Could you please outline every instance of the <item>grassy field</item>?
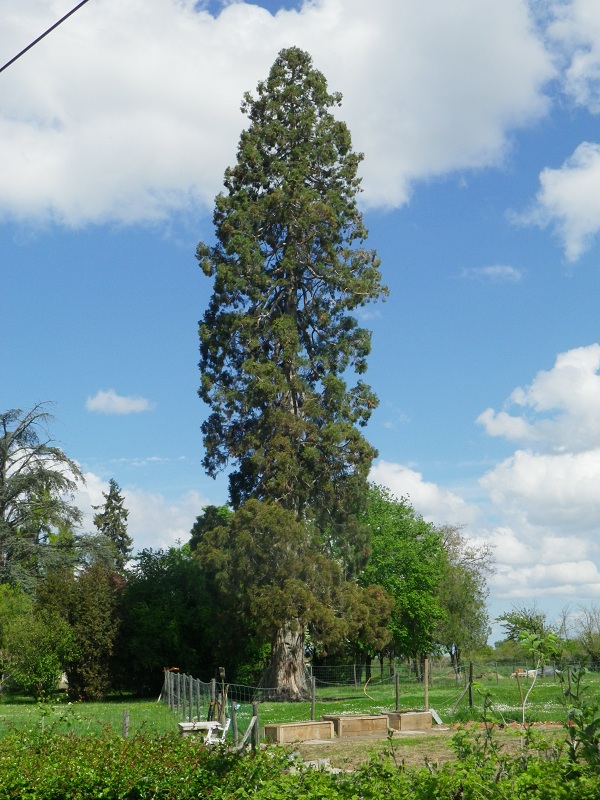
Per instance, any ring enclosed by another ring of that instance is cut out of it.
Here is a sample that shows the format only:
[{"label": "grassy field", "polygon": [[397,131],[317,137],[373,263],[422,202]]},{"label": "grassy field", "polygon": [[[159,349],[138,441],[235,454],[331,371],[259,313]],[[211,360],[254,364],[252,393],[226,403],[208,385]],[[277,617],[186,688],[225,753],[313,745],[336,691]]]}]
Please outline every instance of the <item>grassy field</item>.
[{"label": "grassy field", "polygon": [[162,733],[176,731],[177,718],[164,704],[153,701],[142,701],[129,699],[102,703],[69,703],[65,700],[55,703],[36,704],[32,701],[21,698],[13,698],[0,703],[0,737],[12,729],[29,731],[34,729],[64,733],[72,732],[81,735],[109,728],[122,733],[125,710],[129,717],[129,733],[133,734],[139,731],[150,733]]},{"label": "grassy field", "polygon": [[[10,729],[31,730],[36,727],[59,732],[72,732],[81,735],[107,727],[121,733],[125,710],[129,715],[129,730],[131,734],[143,730],[150,733],[176,731],[177,715],[155,700],[141,701],[127,698],[105,703],[67,703],[65,699],[55,703],[38,704],[23,698],[9,698],[0,703],[0,737]],[[434,681],[429,691],[429,707],[435,709],[445,724],[449,726],[470,720],[480,720],[483,706],[483,692],[490,691],[496,714],[505,722],[520,721],[522,716],[519,688],[515,679],[491,674],[481,677],[473,691],[473,708],[469,708],[468,695],[463,697],[453,714],[452,710],[465,687],[448,680]],[[392,681],[360,687],[340,685],[317,689],[315,715],[318,720],[323,714],[375,714],[396,708],[395,686]],[[527,720],[533,722],[561,721],[564,717],[560,687],[554,678],[538,678],[529,697],[526,714]],[[260,702],[259,709],[261,724],[305,720],[311,719],[311,702],[286,703]],[[424,689],[420,683],[406,682],[400,685],[399,710],[418,710],[424,708]],[[240,701],[237,713],[239,731],[245,731],[251,718],[251,703]],[[584,679],[590,693],[600,694],[600,673],[588,673]],[[530,688],[531,681],[524,680],[521,687],[524,694]]]},{"label": "grassy field", "polygon": [[[434,709],[445,724],[452,725],[459,722],[480,720],[483,707],[483,696],[487,691],[491,694],[495,712],[507,723],[522,720],[522,708],[518,683],[514,678],[491,675],[480,677],[472,691],[473,707],[469,707],[468,692],[453,710],[465,687],[450,680],[434,681],[429,690],[429,707]],[[339,686],[317,689],[315,715],[318,719],[323,714],[376,714],[396,708],[395,688],[392,681],[378,684],[370,684],[366,687]],[[553,677],[536,680],[528,700],[526,714],[528,720],[538,722],[559,721],[564,717],[560,686]],[[260,706],[261,722],[272,723],[310,719],[311,702],[289,703],[263,702]],[[423,710],[425,701],[423,684],[413,682],[400,684],[399,710]],[[591,692],[600,694],[600,674],[588,673],[584,679]],[[238,714],[241,729],[250,716],[250,705],[242,704]],[[524,696],[532,685],[532,679],[525,679],[520,682]]]}]

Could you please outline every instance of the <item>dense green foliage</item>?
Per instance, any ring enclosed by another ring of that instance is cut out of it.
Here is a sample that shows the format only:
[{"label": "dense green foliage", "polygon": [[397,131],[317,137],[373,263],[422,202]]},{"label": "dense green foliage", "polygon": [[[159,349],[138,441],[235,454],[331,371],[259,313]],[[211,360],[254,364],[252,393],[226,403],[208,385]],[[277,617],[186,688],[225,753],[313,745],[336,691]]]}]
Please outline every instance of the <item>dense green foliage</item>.
[{"label": "dense green foliage", "polygon": [[62,662],[62,669],[67,673],[70,698],[77,700],[96,700],[105,696],[111,686],[110,661],[119,624],[117,609],[122,580],[112,567],[108,569],[101,563],[91,563],[76,573],[69,569],[53,570],[38,587],[36,602],[38,608],[50,611],[64,620],[69,626],[75,644],[68,658]]},{"label": "dense green foliage", "polygon": [[[212,674],[220,660],[229,665],[225,649],[216,648],[219,614],[206,584],[206,579],[196,560],[192,559],[188,548],[172,548],[166,551],[144,550],[136,556],[127,573],[127,580],[119,597],[120,626],[112,663],[113,674],[117,687],[143,695],[158,695],[162,687],[164,668],[178,667],[185,672],[196,676]],[[238,655],[229,636],[224,636],[224,641],[230,648],[232,667]]]},{"label": "dense green foliage", "polygon": [[0,800],[25,797],[35,800],[99,798],[106,800],[195,800],[199,797],[218,798],[254,798],[268,800],[303,798],[318,800],[354,800],[358,798],[393,798],[397,800],[465,799],[522,800],[527,798],[596,800],[600,791],[600,774],[584,761],[573,763],[563,759],[549,759],[534,755],[509,757],[471,745],[463,738],[456,741],[462,760],[437,768],[433,766],[409,769],[394,761],[393,744],[387,756],[379,757],[350,774],[313,770],[294,762],[286,750],[277,747],[253,754],[229,754],[204,750],[193,741],[173,736],[151,737],[140,735],[124,740],[108,733],[86,737],[33,735],[14,733],[0,741]]},{"label": "dense green foliage", "polygon": [[102,506],[94,506],[96,513],[93,520],[94,525],[100,534],[106,538],[113,546],[114,552],[115,565],[118,571],[122,572],[133,551],[133,542],[127,531],[127,520],[129,512],[124,505],[124,500],[117,482],[111,478],[109,482],[109,492],[103,494],[105,501]]},{"label": "dense green foliage", "polygon": [[[359,326],[353,312],[384,294],[377,255],[363,246],[367,234],[357,205],[359,156],[353,152],[348,128],[331,114],[342,98],[328,92],[325,77],[313,67],[310,55],[295,47],[280,51],[266,81],[259,83],[256,97],[247,94],[241,107],[250,124],[241,134],[236,165],[225,172],[225,191],[216,198],[214,220],[216,245],[199,244],[196,255],[205,274],[213,279],[213,292],[200,326],[201,397],[211,410],[203,426],[206,471],[213,476],[230,464],[234,467],[229,477],[230,499],[236,515],[220,539],[221,555],[215,553],[218,534],[198,543],[196,551],[203,564],[216,571],[217,583],[229,580],[227,591],[233,595],[251,594],[252,604],[243,603],[253,625],[261,625],[271,644],[271,683],[288,696],[301,697],[305,691],[303,668],[305,628],[341,628],[344,620],[332,598],[339,583],[355,574],[367,555],[366,531],[360,522],[374,450],[360,432],[378,401],[362,379],[349,388],[346,381],[350,371],[365,373],[371,333]],[[266,584],[261,577],[253,584],[253,571],[244,572],[244,587],[230,581],[219,564],[239,561],[235,536],[252,539],[252,551],[263,548],[257,569],[273,561],[268,538],[277,515],[279,540],[275,550],[287,556]],[[240,525],[255,520],[245,531]]]},{"label": "dense green foliage", "polygon": [[369,560],[361,575],[363,582],[382,585],[394,600],[390,628],[394,650],[399,656],[415,658],[432,651],[434,644],[434,632],[436,623],[444,617],[438,589],[444,562],[443,532],[417,515],[408,503],[396,500],[386,489],[376,486],[371,486],[365,517],[371,532],[371,552]]},{"label": "dense green foliage", "polygon": [[60,534],[71,530],[72,526],[81,520],[81,513],[71,502],[73,492],[82,476],[77,464],[66,456],[53,442],[48,427],[52,419],[44,404],[39,404],[26,413],[16,408],[0,414],[0,583],[18,584],[31,593],[47,567],[61,561],[65,551]]},{"label": "dense green foliage", "polygon": [[36,697],[51,697],[66,665],[74,655],[76,648],[75,633],[64,618],[55,612],[30,608],[28,613],[22,614],[12,619],[7,628],[5,635],[5,647],[10,656],[8,671],[14,684],[26,693]]}]

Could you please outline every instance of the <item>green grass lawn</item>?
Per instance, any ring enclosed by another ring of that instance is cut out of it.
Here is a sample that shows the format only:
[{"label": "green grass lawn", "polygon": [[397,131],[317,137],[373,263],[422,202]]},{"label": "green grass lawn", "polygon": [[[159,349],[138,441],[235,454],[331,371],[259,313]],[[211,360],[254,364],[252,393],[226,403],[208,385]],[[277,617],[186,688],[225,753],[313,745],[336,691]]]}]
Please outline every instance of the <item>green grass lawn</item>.
[{"label": "green grass lawn", "polygon": [[[129,713],[129,732],[176,732],[179,716],[160,702],[128,699],[101,703],[67,703],[65,699],[55,703],[38,704],[23,698],[6,698],[0,704],[0,737],[10,729],[31,730],[35,728],[60,732],[71,732],[81,735],[104,728],[122,732],[124,711]],[[521,703],[517,681],[508,677],[498,678],[494,674],[480,678],[479,689],[473,688],[473,708],[469,708],[468,695],[464,696],[455,712],[450,712],[465,687],[447,680],[433,683],[429,690],[429,707],[435,709],[445,724],[471,720],[480,720],[483,707],[482,690],[491,692],[495,712],[508,722],[521,720]],[[324,714],[377,714],[397,707],[393,681],[356,687],[343,685],[318,688],[314,715],[318,719]],[[528,721],[561,721],[564,717],[560,687],[553,677],[536,680],[527,705],[526,716]],[[270,723],[307,720],[311,717],[311,702],[286,703],[260,702],[259,709],[261,726]],[[399,710],[419,710],[424,708],[424,690],[422,684],[404,681],[400,686]],[[242,734],[249,724],[252,710],[250,702],[241,702],[237,711],[238,727]],[[600,694],[600,673],[589,673],[583,678],[590,694]],[[531,681],[523,680],[522,685],[523,694],[530,688]]]},{"label": "green grass lawn", "polygon": [[38,704],[19,698],[0,703],[0,737],[4,735],[11,729],[26,730],[41,729],[63,733],[72,732],[78,735],[83,735],[90,732],[98,732],[102,729],[110,728],[121,733],[123,729],[124,712],[128,711],[130,735],[142,730],[151,733],[162,733],[176,730],[177,717],[163,704],[155,701],[124,700],[116,702],[90,703],[70,703],[66,702]]}]

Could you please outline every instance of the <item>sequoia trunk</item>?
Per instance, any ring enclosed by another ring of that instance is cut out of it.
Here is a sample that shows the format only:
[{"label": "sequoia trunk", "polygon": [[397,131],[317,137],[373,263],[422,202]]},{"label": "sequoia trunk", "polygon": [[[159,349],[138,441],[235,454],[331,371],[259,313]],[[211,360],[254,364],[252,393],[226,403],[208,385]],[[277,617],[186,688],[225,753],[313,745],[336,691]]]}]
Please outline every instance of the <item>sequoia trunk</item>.
[{"label": "sequoia trunk", "polygon": [[310,694],[307,688],[304,659],[304,631],[301,623],[297,620],[295,624],[288,624],[277,632],[272,646],[271,661],[267,685],[276,689],[278,699],[290,701],[307,700]]}]

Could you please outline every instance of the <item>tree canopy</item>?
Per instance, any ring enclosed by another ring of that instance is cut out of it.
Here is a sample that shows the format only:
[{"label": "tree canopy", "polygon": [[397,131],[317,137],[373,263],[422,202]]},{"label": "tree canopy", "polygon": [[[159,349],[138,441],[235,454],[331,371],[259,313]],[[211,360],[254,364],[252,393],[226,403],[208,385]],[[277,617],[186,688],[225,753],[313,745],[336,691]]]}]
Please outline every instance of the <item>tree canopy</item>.
[{"label": "tree canopy", "polygon": [[109,482],[109,492],[103,494],[105,501],[103,505],[93,507],[96,512],[93,522],[99,533],[105,537],[113,545],[115,564],[118,570],[122,572],[133,550],[133,541],[127,532],[127,520],[129,512],[124,505],[124,500],[119,485],[112,477]]},{"label": "tree canopy", "polygon": [[[295,47],[280,51],[266,81],[258,84],[256,97],[246,93],[242,106],[250,124],[240,137],[236,164],[225,172],[225,191],[216,198],[214,216],[216,244],[199,244],[196,255],[205,274],[213,278],[213,292],[200,326],[201,397],[212,410],[202,426],[205,451],[204,466],[211,477],[230,465],[230,500],[235,511],[251,500],[274,504],[291,513],[308,541],[317,530],[320,550],[340,562],[346,573],[353,573],[368,553],[365,530],[359,523],[374,451],[361,432],[378,400],[362,379],[349,388],[346,382],[351,369],[360,375],[366,370],[371,334],[359,325],[352,312],[385,294],[376,253],[363,246],[367,234],[357,204],[360,180],[356,172],[362,156],[353,152],[348,128],[330,110],[341,103],[341,95],[328,93],[325,77],[313,67],[310,55]],[[291,630],[299,628],[299,616],[289,621]]]},{"label": "tree canopy", "polygon": [[349,367],[364,373],[371,337],[349,312],[383,295],[376,254],[360,246],[367,235],[357,205],[359,155],[353,153],[348,128],[332,116],[329,108],[340,103],[340,96],[329,94],[324,76],[313,68],[309,55],[293,47],[280,53],[266,82],[259,84],[257,98],[246,95],[242,108],[250,119],[249,128],[241,133],[237,164],[225,172],[226,192],[217,196],[214,217],[217,242],[212,248],[200,243],[197,254],[204,273],[214,278],[213,294],[200,326],[201,397],[213,410],[203,426],[206,470],[213,475],[232,461],[238,468],[229,475],[233,508],[248,498],[271,499],[303,515],[310,508],[339,510],[341,498],[357,480],[366,478],[374,451],[354,426],[366,423],[377,400],[363,381],[348,391],[344,376]]},{"label": "tree canopy", "polygon": [[493,571],[492,549],[486,545],[474,545],[455,527],[446,527],[442,529],[445,555],[440,582],[440,598],[444,614],[443,618],[438,622],[435,635],[438,642],[449,655],[458,677],[461,666],[461,655],[466,650],[477,650],[485,647],[490,632],[489,619],[486,602],[488,594],[487,578]]},{"label": "tree canopy", "polygon": [[397,656],[417,658],[432,651],[434,645],[436,624],[444,617],[439,591],[444,565],[444,540],[442,531],[417,514],[407,500],[395,498],[385,487],[371,485],[364,517],[371,531],[371,552],[369,560],[361,574],[364,584],[380,584],[394,600],[390,626],[394,651]]},{"label": "tree canopy", "polygon": [[54,442],[49,431],[52,416],[47,409],[47,404],[42,403],[25,412],[15,408],[0,414],[0,582],[17,583],[32,592],[37,578],[43,572],[45,555],[55,549],[70,545],[69,534],[61,540],[60,533],[68,533],[81,519],[81,512],[72,503],[74,489],[84,480],[79,468]]}]

